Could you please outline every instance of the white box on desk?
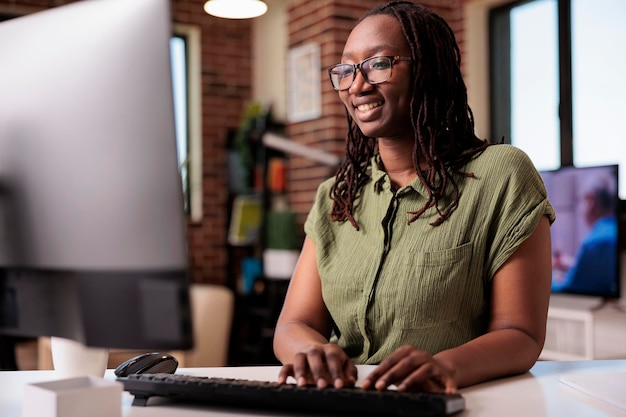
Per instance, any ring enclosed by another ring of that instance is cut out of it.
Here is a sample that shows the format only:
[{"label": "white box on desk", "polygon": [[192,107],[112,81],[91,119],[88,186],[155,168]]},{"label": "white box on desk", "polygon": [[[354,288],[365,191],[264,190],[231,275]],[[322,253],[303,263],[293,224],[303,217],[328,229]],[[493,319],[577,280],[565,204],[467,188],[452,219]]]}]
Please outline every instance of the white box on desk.
[{"label": "white box on desk", "polygon": [[25,385],[22,417],[121,417],[121,399],[124,386],[118,382],[105,380],[101,378],[89,377],[78,377],[41,383]]}]

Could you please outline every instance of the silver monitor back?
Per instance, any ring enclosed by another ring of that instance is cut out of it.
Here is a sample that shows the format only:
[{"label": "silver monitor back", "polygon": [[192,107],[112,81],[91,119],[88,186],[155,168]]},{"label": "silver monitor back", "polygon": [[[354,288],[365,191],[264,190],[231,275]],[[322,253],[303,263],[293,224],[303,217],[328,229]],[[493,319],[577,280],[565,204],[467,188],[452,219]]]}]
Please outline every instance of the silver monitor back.
[{"label": "silver monitor back", "polygon": [[112,347],[186,348],[191,344],[187,279],[187,252],[182,187],[177,160],[169,48],[172,32],[169,0],[85,0],[0,23],[0,233],[1,307],[0,333],[66,336],[94,345]]}]

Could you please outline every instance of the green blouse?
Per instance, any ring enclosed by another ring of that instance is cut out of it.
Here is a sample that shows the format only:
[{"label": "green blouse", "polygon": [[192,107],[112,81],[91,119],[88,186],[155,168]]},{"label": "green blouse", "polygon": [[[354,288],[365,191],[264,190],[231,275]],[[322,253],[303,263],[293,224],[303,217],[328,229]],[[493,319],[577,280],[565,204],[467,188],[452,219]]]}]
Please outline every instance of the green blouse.
[{"label": "green blouse", "polygon": [[368,180],[355,203],[354,217],[360,228],[359,232],[348,222],[334,222],[329,218],[332,202],[328,196],[334,178],[320,184],[314,205],[305,223],[305,232],[316,244],[318,269],[321,278],[323,299],[334,321],[335,329],[332,340],[340,345],[357,364],[376,364],[401,345],[409,344],[432,353],[458,346],[486,332],[489,312],[490,280],[521,243],[533,232],[541,216],[546,215],[552,223],[556,214],[548,201],[544,184],[529,158],[520,150],[509,145],[493,145],[466,165],[463,171],[474,173],[474,178],[456,176],[460,191],[459,205],[446,221],[435,227],[430,225],[438,216],[433,207],[408,226],[409,212],[422,208],[428,194],[418,179],[394,193],[377,157],[373,158]]}]

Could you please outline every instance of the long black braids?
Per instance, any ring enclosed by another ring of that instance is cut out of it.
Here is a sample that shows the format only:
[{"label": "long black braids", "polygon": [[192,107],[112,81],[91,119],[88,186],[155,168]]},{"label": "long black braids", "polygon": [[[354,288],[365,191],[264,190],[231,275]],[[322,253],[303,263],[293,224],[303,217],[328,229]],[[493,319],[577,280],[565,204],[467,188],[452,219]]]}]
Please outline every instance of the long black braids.
[{"label": "long black braids", "polygon": [[[460,195],[458,186],[453,174],[473,177],[473,173],[467,173],[460,170],[467,162],[479,154],[490,144],[475,135],[473,115],[467,101],[467,91],[462,77],[460,65],[461,55],[453,32],[444,19],[421,5],[407,1],[392,1],[371,10],[362,17],[359,22],[370,16],[384,14],[393,16],[399,21],[406,40],[410,47],[413,60],[411,68],[413,81],[410,108],[411,121],[415,136],[413,152],[413,161],[419,179],[428,191],[428,199],[420,209],[412,212],[408,224],[412,223],[432,206],[437,210],[438,218],[430,224],[436,226],[444,222],[458,205]],[[330,197],[333,201],[331,216],[333,221],[349,221],[358,230],[358,225],[353,217],[355,200],[360,189],[368,179],[366,171],[376,150],[376,142],[374,138],[365,137],[348,113],[348,131],[346,139],[346,157],[337,172],[336,179],[330,191]],[[444,203],[448,190],[452,192],[451,199]],[[422,164],[428,168],[424,171],[419,169]]]},{"label": "long black braids", "polygon": [[348,125],[348,130],[345,151],[345,159],[339,168],[336,180],[332,186],[330,192],[330,196],[334,200],[331,215],[332,221],[340,221],[349,220],[354,227],[358,230],[360,229],[353,216],[354,209],[353,205],[357,194],[362,185],[366,183],[368,179],[366,172],[371,159],[374,155],[376,150],[376,142],[375,138],[368,137],[363,134],[346,110]]}]

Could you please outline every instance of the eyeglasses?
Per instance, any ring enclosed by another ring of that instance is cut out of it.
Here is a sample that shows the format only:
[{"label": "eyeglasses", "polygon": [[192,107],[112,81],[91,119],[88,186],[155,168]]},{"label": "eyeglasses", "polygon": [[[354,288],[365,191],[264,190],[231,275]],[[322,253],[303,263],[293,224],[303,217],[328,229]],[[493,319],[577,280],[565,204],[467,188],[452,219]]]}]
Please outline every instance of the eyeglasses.
[{"label": "eyeglasses", "polygon": [[352,84],[356,77],[356,70],[360,70],[366,82],[373,85],[385,82],[390,79],[392,72],[392,67],[399,61],[411,61],[412,57],[396,56],[376,56],[364,60],[357,64],[338,64],[330,68],[328,71],[333,88],[338,91],[348,90]]}]

